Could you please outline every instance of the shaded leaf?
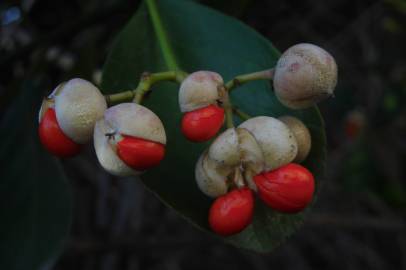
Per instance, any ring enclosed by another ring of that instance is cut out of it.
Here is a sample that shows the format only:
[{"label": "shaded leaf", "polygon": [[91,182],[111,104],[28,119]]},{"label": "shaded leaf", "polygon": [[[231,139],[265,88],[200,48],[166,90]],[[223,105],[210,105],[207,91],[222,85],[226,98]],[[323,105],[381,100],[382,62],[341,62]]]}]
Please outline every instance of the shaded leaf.
[{"label": "shaded leaf", "polygon": [[68,232],[71,219],[71,202],[70,193],[66,179],[58,162],[40,147],[37,132],[37,104],[41,104],[36,86],[32,84],[26,84],[21,94],[10,107],[0,123],[0,156],[2,164],[6,164],[0,171],[0,239],[1,243],[0,258],[0,268],[9,270],[18,269],[38,269],[45,265],[49,265],[59,253],[62,243]]}]

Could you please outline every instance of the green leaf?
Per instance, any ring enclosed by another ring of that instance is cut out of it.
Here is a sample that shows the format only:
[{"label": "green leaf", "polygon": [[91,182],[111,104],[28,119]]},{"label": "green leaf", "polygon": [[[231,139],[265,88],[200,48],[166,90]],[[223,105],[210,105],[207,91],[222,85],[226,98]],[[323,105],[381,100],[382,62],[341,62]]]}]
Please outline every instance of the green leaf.
[{"label": "green leaf", "polygon": [[8,110],[0,123],[0,133],[1,137],[0,148],[1,163],[4,165],[0,171],[0,237],[1,241],[0,256],[0,269],[14,270],[39,269],[51,264],[60,251],[64,239],[68,233],[71,217],[71,201],[70,194],[66,179],[57,161],[40,148],[37,132],[37,116],[39,107],[33,104],[41,104],[38,88],[31,84],[26,84],[21,94]]},{"label": "green leaf", "polygon": [[[185,71],[208,70],[218,71],[227,81],[236,75],[270,68],[274,66],[280,54],[266,39],[240,22],[210,9],[190,1],[161,0],[157,2],[157,14],[163,26],[160,32],[160,39],[157,39],[146,4],[142,4],[138,11],[118,37],[112,48],[104,69],[103,88],[105,93],[113,93],[127,89],[132,89],[137,85],[140,74],[144,71],[156,72],[167,70],[168,64],[172,66],[174,61]],[[178,105],[178,85],[167,82],[154,87],[152,94],[145,100],[145,105],[157,113],[164,123],[168,138],[166,158],[159,167],[149,171],[142,176],[143,182],[165,202],[191,222],[204,230],[209,231],[207,217],[211,201],[198,190],[194,176],[195,163],[202,152],[209,144],[197,144],[189,142],[182,135],[179,127],[181,116]],[[251,115],[261,115],[278,116],[286,114],[294,115],[302,119],[311,130],[313,147],[310,155],[305,164],[315,175],[319,182],[325,156],[325,139],[323,122],[317,108],[297,111],[292,111],[282,106],[275,97],[268,82],[259,81],[251,83],[232,92],[231,97],[233,103]],[[270,251],[294,231],[302,221],[303,214],[291,215],[275,213],[257,201],[254,222],[240,234],[226,239],[237,246],[263,252]],[[162,50],[162,37],[171,50],[170,61],[165,63],[167,48]]]}]

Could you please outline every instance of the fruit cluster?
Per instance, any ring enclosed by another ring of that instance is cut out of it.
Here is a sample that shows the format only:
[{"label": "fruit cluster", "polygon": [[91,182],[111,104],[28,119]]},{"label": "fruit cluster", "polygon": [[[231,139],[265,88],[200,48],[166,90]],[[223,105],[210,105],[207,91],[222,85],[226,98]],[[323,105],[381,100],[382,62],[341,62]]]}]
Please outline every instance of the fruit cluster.
[{"label": "fruit cluster", "polygon": [[[215,139],[208,149],[201,156],[196,165],[195,173],[198,186],[202,192],[211,197],[216,198],[210,210],[209,217],[209,224],[214,231],[222,235],[231,235],[239,232],[251,223],[254,207],[253,192],[257,192],[260,199],[274,210],[282,212],[293,213],[303,210],[312,200],[315,187],[313,176],[307,169],[296,163],[305,160],[311,148],[311,136],[309,130],[299,119],[289,116],[283,116],[278,119],[266,116],[258,116],[245,121],[236,128],[229,128]],[[239,223],[232,220],[239,220]]]},{"label": "fruit cluster", "polygon": [[96,87],[89,82],[81,79],[73,79],[65,83],[60,84],[43,102],[39,114],[39,136],[42,144],[51,153],[59,157],[72,157],[79,153],[82,145],[90,141],[93,137],[94,145],[98,159],[103,168],[114,175],[122,176],[135,175],[158,164],[164,158],[166,138],[164,127],[158,116],[144,106],[134,103],[124,103],[108,108],[105,98]]},{"label": "fruit cluster", "polygon": [[228,95],[234,85],[258,79],[273,79],[274,93],[281,103],[292,109],[308,108],[324,98],[332,95],[337,79],[337,67],[331,55],[319,47],[309,44],[299,44],[290,48],[282,55],[274,69],[240,76],[226,85],[219,74],[209,71],[197,71],[180,79],[170,72],[152,74],[149,81],[140,82],[141,87],[131,92],[129,97],[138,102],[126,102],[108,108],[106,100],[111,101],[111,96],[104,97],[94,85],[82,79],[73,79],[60,85],[43,101],[39,115],[39,137],[46,150],[59,157],[71,157],[80,153],[81,147],[93,138],[96,155],[103,168],[112,174],[120,176],[136,175],[159,164],[165,155],[166,136],[163,124],[157,115],[147,108],[139,104],[143,95],[153,83],[162,80],[175,80],[181,83],[178,96],[180,110],[183,114],[181,125],[181,131],[187,139],[193,142],[203,142],[214,138],[226,121],[228,128],[215,139],[210,146],[198,159],[195,170],[195,176],[198,186],[203,193],[215,199],[209,211],[209,224],[213,231],[221,235],[230,235],[240,232],[251,223],[254,210],[254,192],[267,205],[276,211],[294,213],[302,210],[312,201],[315,185],[313,176],[306,168],[298,164],[306,159],[311,149],[311,135],[304,123],[295,117],[287,116],[276,118],[265,116],[257,116],[246,120],[235,128],[232,122],[232,111],[231,102]]}]

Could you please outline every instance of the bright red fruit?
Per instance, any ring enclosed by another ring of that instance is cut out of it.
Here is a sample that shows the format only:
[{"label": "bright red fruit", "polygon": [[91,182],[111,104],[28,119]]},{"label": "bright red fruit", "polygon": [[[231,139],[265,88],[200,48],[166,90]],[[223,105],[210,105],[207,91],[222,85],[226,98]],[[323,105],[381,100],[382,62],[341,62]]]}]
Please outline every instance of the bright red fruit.
[{"label": "bright red fruit", "polygon": [[227,236],[235,234],[240,232],[250,224],[252,220],[254,204],[254,200],[252,192],[249,188],[243,188],[241,189],[236,189],[216,199],[212,205],[209,212],[209,223],[212,230],[220,235]]},{"label": "bright red fruit", "polygon": [[182,119],[181,128],[182,126],[182,132],[187,139],[194,142],[201,142],[206,141],[212,138],[220,129],[223,124],[224,120],[224,109],[219,107],[215,105],[211,105],[189,112],[185,113]]},{"label": "bright red fruit", "polygon": [[40,140],[44,147],[50,152],[55,155],[59,157],[72,157],[80,152],[81,146],[72,140],[64,134],[59,125],[57,121],[56,114],[54,109],[50,108],[45,113],[39,125],[39,134]]},{"label": "bright red fruit", "polygon": [[299,212],[305,208],[312,200],[315,188],[314,178],[310,171],[298,164],[291,163],[274,170],[266,173],[262,173],[255,176],[254,180],[258,190],[259,197],[270,207],[277,211],[291,213]]},{"label": "bright red fruit", "polygon": [[129,136],[123,136],[123,139],[117,143],[117,153],[121,160],[125,163],[130,167],[140,171],[145,170],[151,167],[157,166],[164,157],[165,151],[165,147],[163,144],[147,140]]}]

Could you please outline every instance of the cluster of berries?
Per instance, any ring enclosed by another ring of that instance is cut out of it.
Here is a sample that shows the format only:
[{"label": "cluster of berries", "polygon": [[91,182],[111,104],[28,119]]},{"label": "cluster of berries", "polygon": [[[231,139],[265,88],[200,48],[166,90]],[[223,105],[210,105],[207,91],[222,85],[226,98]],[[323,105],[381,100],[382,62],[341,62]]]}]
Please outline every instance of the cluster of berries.
[{"label": "cluster of berries", "polygon": [[[221,235],[231,235],[242,231],[252,220],[254,205],[254,191],[262,201],[277,211],[293,213],[303,210],[312,200],[315,186],[313,176],[306,168],[297,164],[305,160],[311,149],[311,138],[309,130],[299,119],[288,116],[277,118],[265,116],[258,116],[247,120],[237,127],[229,128],[219,135],[197,161],[195,173],[197,183],[202,192],[215,199],[209,213],[209,223],[213,231]],[[93,138],[97,158],[104,169],[115,175],[121,176],[136,175],[159,164],[165,154],[166,135],[164,127],[158,116],[146,107],[135,103],[123,103],[107,108],[106,99],[94,85],[82,79],[73,79],[60,85],[43,101],[39,115],[39,134],[41,142],[48,151],[59,157],[71,157],[79,153],[82,145],[87,143]],[[294,109],[306,108],[331,95],[336,84],[337,68],[334,59],[324,50],[312,44],[298,44],[288,49],[280,58],[274,70],[273,79],[274,90],[277,97],[285,106]],[[189,75],[182,81],[179,92],[179,109],[184,113],[181,125],[182,132],[189,141],[202,142],[212,139],[223,126],[225,120],[224,97],[228,98],[222,77],[218,73],[207,71],[198,71]]]},{"label": "cluster of berries", "polygon": [[101,165],[109,172],[115,175],[121,176],[136,175],[149,168],[157,165],[164,158],[166,138],[164,127],[158,116],[144,106],[134,103],[122,103],[108,108],[104,97],[96,87],[89,82],[81,79],[73,79],[58,86],[42,103],[39,118],[39,136],[42,143],[48,151],[59,157],[72,157],[79,153],[82,145],[87,143],[93,138],[96,154]]},{"label": "cluster of berries", "polygon": [[304,167],[298,164],[307,158],[311,148],[311,136],[309,131],[302,121],[294,117],[288,116],[277,118],[265,116],[258,116],[245,121],[235,128],[230,128],[218,136],[198,160],[195,171],[197,184],[202,192],[211,197],[216,198],[209,211],[209,223],[213,231],[223,235],[230,235],[240,232],[251,223],[254,210],[253,192],[256,192],[262,201],[276,211],[290,213],[295,213],[304,209],[312,200],[315,187],[313,175]]}]

